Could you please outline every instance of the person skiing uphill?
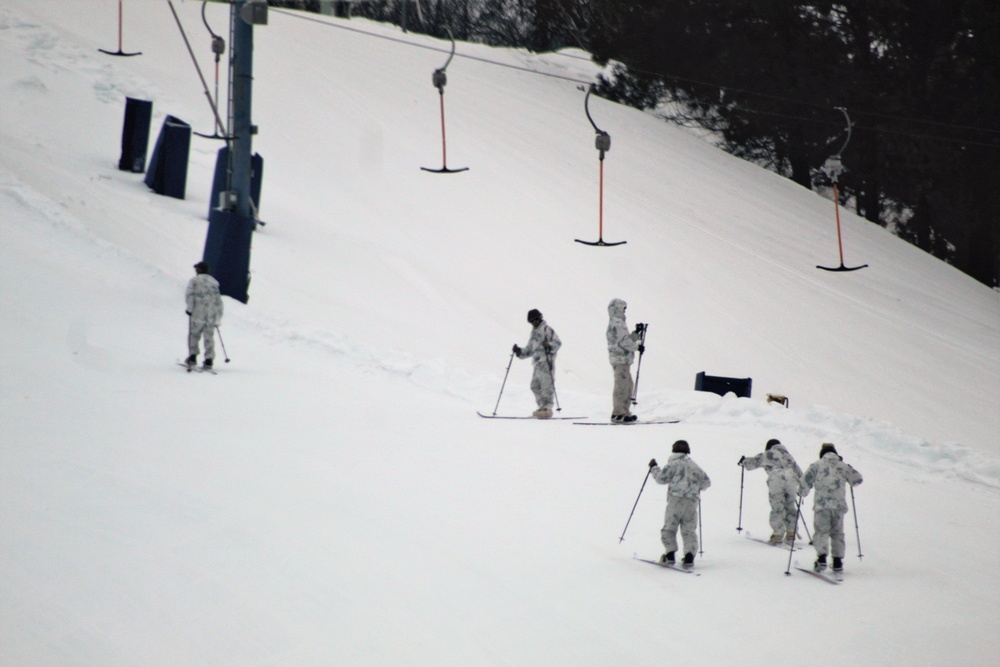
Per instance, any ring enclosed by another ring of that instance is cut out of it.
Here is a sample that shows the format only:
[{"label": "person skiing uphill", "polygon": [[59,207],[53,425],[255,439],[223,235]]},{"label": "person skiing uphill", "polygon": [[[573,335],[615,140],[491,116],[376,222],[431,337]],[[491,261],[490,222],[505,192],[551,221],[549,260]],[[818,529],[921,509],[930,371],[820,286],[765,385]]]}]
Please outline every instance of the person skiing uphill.
[{"label": "person skiing uphill", "polygon": [[214,358],[214,329],[220,324],[223,313],[223,305],[218,281],[209,274],[210,266],[206,261],[200,261],[193,266],[197,274],[189,282],[186,289],[186,312],[189,317],[189,335],[188,339],[189,355],[186,360],[188,367],[196,364],[201,339],[204,338],[204,367],[212,368]]},{"label": "person skiing uphill", "polygon": [[561,341],[556,333],[544,320],[541,311],[532,308],[527,315],[527,320],[533,327],[527,344],[522,348],[515,343],[512,351],[521,359],[530,357],[533,361],[533,372],[530,387],[535,397],[537,409],[532,413],[534,417],[541,419],[551,418],[555,392],[554,383],[554,373],[555,357],[561,346]]},{"label": "person skiing uphill", "polygon": [[677,440],[672,447],[672,453],[666,466],[661,469],[653,458],[650,462],[650,476],[659,484],[668,484],[667,503],[664,522],[661,532],[661,539],[666,552],[661,558],[661,562],[671,565],[675,564],[675,553],[677,549],[677,530],[681,532],[684,550],[683,567],[688,568],[693,567],[695,553],[699,548],[697,525],[700,497],[700,493],[710,487],[711,483],[709,477],[690,457],[690,446],[685,440]]},{"label": "person skiing uphill", "polygon": [[629,332],[625,317],[627,303],[621,299],[615,298],[608,304],[609,322],[606,334],[610,363],[613,369],[614,381],[612,401],[613,405],[611,420],[615,422],[629,422],[637,420],[630,410],[631,399],[634,386],[631,370],[635,352],[644,352],[644,346],[639,343],[644,326],[643,324],[637,324],[634,332]]},{"label": "person skiing uphill", "polygon": [[845,493],[845,483],[855,486],[860,485],[863,481],[862,475],[852,467],[844,462],[837,452],[833,444],[825,443],[821,446],[819,460],[810,465],[801,478],[802,497],[808,496],[809,490],[815,486],[816,492],[814,499],[814,526],[813,543],[817,553],[814,570],[820,573],[827,568],[827,554],[832,554],[833,560],[832,567],[834,572],[843,572],[843,559],[846,549],[843,523],[847,508]]},{"label": "person skiing uphill", "polygon": [[798,512],[799,480],[802,474],[802,470],[787,449],[776,439],[771,439],[766,443],[765,451],[750,457],[742,456],[737,464],[750,471],[763,467],[767,474],[767,483],[771,510],[769,521],[772,531],[770,544],[780,544],[783,540],[790,543],[794,540],[797,526]]}]

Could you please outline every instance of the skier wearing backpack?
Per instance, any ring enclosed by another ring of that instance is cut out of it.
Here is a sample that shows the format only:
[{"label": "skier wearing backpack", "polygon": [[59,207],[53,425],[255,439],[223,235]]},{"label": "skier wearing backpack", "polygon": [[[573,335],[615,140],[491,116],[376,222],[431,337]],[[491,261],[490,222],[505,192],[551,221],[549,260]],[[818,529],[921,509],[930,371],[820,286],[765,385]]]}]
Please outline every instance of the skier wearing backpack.
[{"label": "skier wearing backpack", "polygon": [[837,452],[833,444],[825,443],[821,447],[819,460],[810,465],[801,479],[802,497],[808,496],[809,490],[815,486],[816,492],[814,499],[814,526],[813,543],[817,553],[814,569],[818,573],[826,569],[828,553],[833,557],[832,568],[834,572],[843,572],[843,559],[846,549],[843,523],[847,508],[845,492],[845,483],[855,487],[863,482],[862,475],[852,467],[844,462]]},{"label": "skier wearing backpack", "polygon": [[675,563],[675,553],[678,547],[677,536],[678,528],[681,533],[684,548],[683,567],[688,568],[693,567],[695,554],[699,547],[697,527],[700,493],[710,487],[711,483],[709,477],[690,457],[690,445],[684,440],[677,440],[672,447],[672,453],[666,466],[661,469],[656,463],[655,459],[651,460],[649,475],[659,484],[668,484],[667,503],[664,524],[661,530],[661,540],[665,548],[665,552],[660,561],[671,566]]},{"label": "skier wearing backpack", "polygon": [[795,537],[798,515],[799,480],[802,475],[802,470],[787,449],[776,439],[771,439],[766,443],[765,451],[750,457],[742,456],[737,464],[750,471],[763,467],[767,474],[767,483],[771,510],[769,522],[773,532],[769,540],[772,545],[780,544],[783,540],[791,544]]},{"label": "skier wearing backpack", "polygon": [[212,368],[214,357],[214,330],[220,324],[223,313],[223,305],[218,281],[209,274],[210,268],[207,262],[201,261],[193,265],[197,275],[189,281],[186,290],[186,312],[189,317],[189,354],[185,363],[190,367],[196,364],[200,340],[204,338],[204,368]]},{"label": "skier wearing backpack", "polygon": [[556,333],[544,320],[541,311],[532,308],[527,315],[527,320],[532,326],[532,331],[527,344],[522,348],[515,343],[512,351],[521,359],[531,357],[533,361],[533,372],[530,387],[536,399],[537,409],[532,413],[535,418],[542,419],[551,418],[555,392],[554,383],[554,372],[555,356],[561,346],[561,341]]},{"label": "skier wearing backpack", "polygon": [[637,419],[631,412],[630,407],[634,384],[631,372],[631,365],[636,351],[644,352],[644,346],[639,342],[645,325],[641,323],[637,324],[634,332],[630,333],[625,318],[627,303],[623,300],[616,298],[608,304],[609,322],[606,335],[610,363],[613,369],[614,384],[612,401],[613,405],[611,422],[631,422]]}]

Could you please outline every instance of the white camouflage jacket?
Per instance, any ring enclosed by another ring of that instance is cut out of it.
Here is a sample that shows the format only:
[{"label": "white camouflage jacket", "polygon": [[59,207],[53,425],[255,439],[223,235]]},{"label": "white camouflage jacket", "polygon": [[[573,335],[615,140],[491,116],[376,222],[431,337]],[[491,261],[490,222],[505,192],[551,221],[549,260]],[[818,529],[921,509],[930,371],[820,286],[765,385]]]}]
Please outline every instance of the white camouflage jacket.
[{"label": "white camouflage jacket", "polygon": [[610,365],[631,365],[634,359],[634,354],[639,345],[638,340],[639,334],[629,332],[625,317],[626,302],[620,299],[613,299],[608,305],[609,322],[606,334],[609,355]]},{"label": "white camouflage jacket", "polygon": [[688,454],[680,453],[672,453],[665,467],[653,466],[650,470],[650,474],[657,483],[669,485],[668,490],[668,496],[673,496],[696,499],[700,497],[700,492],[710,487],[711,483],[706,473],[692,460]]},{"label": "white camouflage jacket", "polygon": [[802,497],[808,496],[809,490],[815,486],[814,510],[834,510],[842,512],[847,512],[845,484],[856,486],[861,484],[863,480],[862,475],[851,466],[843,462],[840,456],[833,452],[827,452],[822,458],[810,465],[801,479]]},{"label": "white camouflage jacket", "polygon": [[[533,328],[528,342],[517,356],[522,359],[532,357],[534,366],[539,366],[547,369],[550,362],[554,365],[555,356],[561,345],[561,340],[552,328],[543,320],[539,325]],[[550,360],[546,358],[545,343],[549,345]]]},{"label": "white camouflage jacket", "polygon": [[751,457],[745,458],[743,465],[746,470],[751,471],[763,466],[769,477],[775,473],[780,473],[785,470],[792,470],[797,480],[802,476],[802,470],[792,456],[781,443],[773,445],[770,449]]},{"label": "white camouflage jacket", "polygon": [[186,306],[193,322],[206,324],[213,327],[221,323],[223,312],[223,304],[220,293],[219,284],[211,275],[206,273],[197,275],[190,280],[186,289]]}]

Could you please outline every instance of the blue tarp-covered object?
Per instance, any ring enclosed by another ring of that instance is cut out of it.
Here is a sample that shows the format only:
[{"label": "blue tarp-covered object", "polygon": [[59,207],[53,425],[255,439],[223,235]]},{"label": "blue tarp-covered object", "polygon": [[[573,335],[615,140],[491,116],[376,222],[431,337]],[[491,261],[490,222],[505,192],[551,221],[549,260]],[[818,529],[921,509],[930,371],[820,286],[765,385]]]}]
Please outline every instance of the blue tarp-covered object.
[{"label": "blue tarp-covered object", "polygon": [[220,293],[244,303],[248,303],[249,272],[251,244],[255,223],[253,219],[242,216],[237,213],[221,209],[213,209],[209,215],[209,227],[202,259],[211,266],[211,274],[220,283]]},{"label": "blue tarp-covered object", "polygon": [[[220,207],[219,194],[227,189],[227,175],[229,156],[229,148],[225,146],[218,150],[212,186],[209,208],[209,214],[213,208]],[[251,159],[251,196],[255,210],[259,212],[263,170],[263,158],[255,152]]]},{"label": "blue tarp-covered object", "polygon": [[695,390],[715,393],[724,397],[727,393],[732,392],[738,397],[743,397],[747,398],[751,397],[752,385],[752,378],[734,378],[708,375],[704,372],[700,372],[696,375]]},{"label": "blue tarp-covered object", "polygon": [[145,180],[146,185],[158,194],[183,199],[185,198],[187,172],[191,135],[191,126],[184,121],[168,115],[165,119],[156,142]]},{"label": "blue tarp-covered object", "polygon": [[126,98],[126,105],[123,124],[119,170],[141,173],[145,171],[153,102],[132,98]]}]

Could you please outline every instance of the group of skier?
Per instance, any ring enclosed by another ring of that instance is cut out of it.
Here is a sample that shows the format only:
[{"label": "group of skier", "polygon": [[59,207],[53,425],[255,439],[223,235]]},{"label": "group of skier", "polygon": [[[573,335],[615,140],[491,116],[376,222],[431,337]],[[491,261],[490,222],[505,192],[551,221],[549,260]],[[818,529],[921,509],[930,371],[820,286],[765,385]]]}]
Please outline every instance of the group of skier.
[{"label": "group of skier", "polygon": [[[787,449],[776,439],[769,439],[763,452],[752,456],[742,456],[737,463],[745,470],[765,469],[768,476],[767,484],[771,510],[769,520],[772,531],[769,543],[775,545],[794,544],[801,502],[814,488],[814,531],[811,539],[817,555],[813,569],[821,573],[826,569],[828,556],[832,556],[832,571],[841,574],[846,549],[844,518],[848,510],[845,491],[847,485],[856,486],[863,482],[862,475],[842,459],[833,444],[822,443],[818,459],[803,472]],[[649,462],[649,474],[657,483],[668,485],[667,504],[661,538],[665,551],[659,562],[669,565],[675,564],[678,547],[677,532],[681,534],[683,549],[683,567],[692,568],[699,547],[698,518],[700,511],[700,493],[711,486],[709,476],[690,458],[690,444],[683,439],[673,443],[671,456],[666,466],[661,468],[654,459]]]},{"label": "group of skier", "polygon": [[[769,439],[763,452],[750,456],[742,456],[737,463],[745,470],[764,469],[767,473],[768,496],[771,508],[769,520],[772,532],[768,542],[773,545],[793,544],[802,500],[815,488],[813,545],[818,553],[813,569],[819,573],[827,569],[827,557],[832,556],[832,571],[842,573],[846,546],[843,525],[847,507],[845,493],[846,485],[857,486],[863,482],[861,474],[841,459],[833,444],[823,443],[818,459],[804,473],[788,450],[776,439]],[[711,486],[709,476],[690,458],[690,445],[685,439],[674,442],[668,464],[660,468],[655,459],[649,462],[649,474],[657,483],[668,485],[667,504],[661,538],[665,551],[659,562],[675,565],[679,530],[683,547],[682,567],[691,568],[699,546],[697,526],[700,512],[700,493]],[[640,322],[631,332],[626,322],[627,302],[615,297],[608,305],[609,321],[606,334],[609,357],[614,377],[611,421],[628,423],[637,419],[630,411],[635,387],[631,370],[636,353],[643,354],[646,326]],[[513,345],[513,352],[519,359],[532,358],[533,372],[530,386],[538,405],[532,416],[539,419],[551,418],[556,395],[554,378],[555,356],[563,343],[538,309],[531,309],[526,316],[533,329],[526,346]]]},{"label": "group of skier", "polygon": [[[763,468],[767,473],[768,496],[771,508],[769,521],[772,531],[769,544],[791,544],[795,540],[801,501],[815,487],[813,544],[817,554],[813,569],[819,573],[826,569],[828,555],[832,557],[832,571],[842,573],[845,550],[844,517],[847,511],[845,485],[858,486],[863,480],[861,474],[841,459],[833,444],[823,443],[819,457],[804,473],[788,450],[776,439],[769,439],[763,452],[750,456],[741,456],[737,464],[747,471]],[[679,531],[683,548],[682,566],[691,569],[699,546],[698,525],[700,510],[700,493],[711,486],[710,477],[691,458],[690,444],[684,440],[676,440],[666,466],[660,467],[654,458],[649,464],[649,474],[657,483],[668,486],[667,503],[661,537],[665,552],[659,561],[668,565],[675,565]],[[610,363],[613,369],[612,422],[636,421],[630,409],[634,388],[631,368],[636,352],[644,353],[645,325],[640,323],[631,332],[626,323],[626,302],[615,297],[608,305],[609,322],[606,334]],[[209,265],[202,260],[194,265],[196,275],[188,283],[185,296],[189,323],[189,366],[196,365],[200,342],[204,341],[204,367],[212,368],[214,356],[214,331],[222,320],[223,308],[218,282],[209,274]],[[551,418],[555,397],[554,369],[556,356],[563,342],[537,309],[531,309],[526,317],[533,330],[524,348],[515,344],[512,351],[519,359],[532,358],[533,372],[530,386],[538,405],[532,416],[541,419]]]},{"label": "group of skier", "polygon": [[[610,363],[613,370],[614,384],[612,396],[612,422],[631,422],[637,419],[631,412],[634,385],[631,368],[636,352],[643,353],[645,348],[643,343],[646,325],[640,323],[630,332],[625,317],[627,305],[625,301],[615,298],[608,305],[609,322],[606,334]],[[523,347],[515,344],[512,351],[520,359],[531,358],[533,362],[533,372],[530,386],[535,398],[537,407],[532,414],[537,419],[551,418],[556,395],[554,377],[555,357],[562,344],[557,334],[545,321],[540,310],[531,309],[526,317],[532,328],[528,343]]]}]

